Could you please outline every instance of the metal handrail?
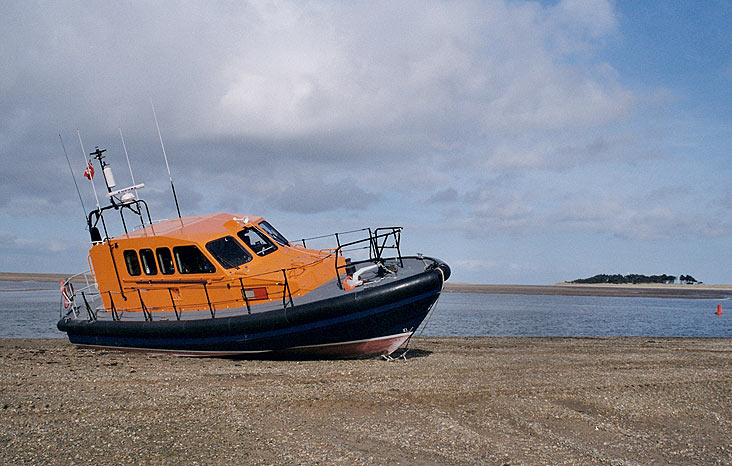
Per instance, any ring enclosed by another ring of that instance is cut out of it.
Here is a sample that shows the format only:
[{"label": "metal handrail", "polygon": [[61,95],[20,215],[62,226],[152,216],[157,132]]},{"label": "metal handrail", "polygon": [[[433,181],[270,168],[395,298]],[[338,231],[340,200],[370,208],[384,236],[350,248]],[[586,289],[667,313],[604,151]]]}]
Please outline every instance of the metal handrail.
[{"label": "metal handrail", "polygon": [[[141,226],[145,227],[145,220],[143,216],[143,206],[147,215],[148,225],[153,225],[148,204],[142,199],[136,199],[128,203],[113,203],[109,206],[99,207],[89,212],[87,216],[87,224],[91,233],[92,228],[96,228],[100,220],[106,237],[101,239],[104,241],[110,239],[109,232],[104,217],[105,211],[112,209],[118,210],[125,234],[129,233],[127,227],[124,217],[124,209],[127,208],[139,217]],[[133,204],[137,209],[133,208]]]},{"label": "metal handrail", "polygon": [[[124,296],[123,292],[107,291],[110,305],[109,309],[112,314],[112,320],[119,321],[121,312],[142,312],[145,321],[153,321],[153,312],[168,312],[173,311],[177,320],[181,319],[183,312],[175,302],[173,295],[173,288],[179,289],[182,287],[163,287],[150,290],[136,289],[140,305],[122,308],[118,308],[115,302],[114,296]],[[215,318],[217,309],[223,309],[219,306],[240,303],[247,307],[247,312],[251,315],[251,304],[245,292],[254,288],[245,285],[240,277],[239,279],[241,298],[210,300],[209,289],[225,288],[224,284],[217,284],[213,286],[204,282],[197,285],[187,285],[185,289],[201,289],[206,297],[206,302],[197,302],[189,303],[185,306],[204,309],[208,308],[211,318]],[[269,285],[282,286],[281,291],[268,292],[268,301],[276,302],[281,294],[283,308],[294,307],[294,300],[287,273],[287,269],[281,269],[283,280],[271,281]],[[152,291],[167,292],[171,302],[171,306],[150,306],[145,303],[144,295]],[[87,295],[80,291],[89,315],[89,320],[96,320],[97,316],[87,300]],[[100,299],[101,295],[96,291],[96,298]],[[78,318],[78,311],[74,315]],[[231,281],[226,284],[231,286]]]},{"label": "metal handrail", "polygon": [[318,236],[307,238],[305,238],[295,241],[297,243],[302,243],[303,247],[307,247],[305,242],[318,239],[322,239],[331,237],[335,237],[337,242],[340,235],[350,234],[365,231],[370,231],[370,228],[363,228],[361,229],[351,230]]},{"label": "metal handrail", "polygon": [[[224,309],[233,304],[241,302],[247,309],[247,313],[251,315],[251,304],[245,292],[258,286],[251,281],[260,282],[262,286],[282,286],[281,290],[268,295],[268,302],[276,302],[281,294],[283,310],[295,306],[287,272],[305,268],[335,256],[335,273],[339,288],[343,289],[341,270],[353,265],[368,262],[381,263],[384,259],[384,250],[396,248],[397,254],[395,258],[403,268],[403,263],[400,248],[400,235],[403,227],[382,227],[374,230],[367,228],[305,239],[301,241],[331,237],[335,237],[338,246],[317,259],[307,264],[288,268],[264,272],[246,277],[248,284],[244,284],[243,277],[232,277],[219,280],[204,280],[193,283],[181,283],[174,286],[157,287],[143,291],[138,287],[121,286],[119,291],[107,291],[112,319],[118,322],[121,312],[142,312],[146,321],[153,321],[153,312],[173,312],[180,321],[184,311],[177,306],[173,294],[173,289],[201,289],[206,297],[206,302],[187,303],[185,307],[208,309],[213,319],[216,314],[216,309],[223,305],[227,305]],[[67,281],[84,276],[87,285],[73,293],[71,309],[66,315],[72,312],[78,319],[80,307],[73,298],[80,292],[90,320],[97,320],[97,312],[86,298],[102,299],[95,281],[90,282],[90,270],[69,277]],[[210,299],[209,290],[226,287],[230,288],[238,280],[242,298],[225,299],[216,301]],[[170,299],[170,306],[147,306],[142,295],[152,291],[167,292]],[[338,259],[346,252],[369,249],[369,259],[338,265]],[[114,296],[120,296],[124,302],[128,300],[130,291],[137,291],[140,307],[119,308],[115,303]],[[368,237],[344,243],[340,242],[340,235],[368,231]],[[277,279],[272,275],[282,273],[282,279]],[[357,245],[363,245],[362,247],[352,248]]]},{"label": "metal handrail", "polygon": [[[403,227],[382,227],[374,230],[368,229],[370,237],[342,244],[335,250],[336,259],[335,262],[335,270],[339,288],[343,289],[340,270],[348,268],[356,264],[352,262],[342,265],[338,265],[338,256],[343,254],[344,248],[368,242],[369,256],[369,260],[360,261],[357,263],[371,262],[376,264],[384,261],[383,253],[385,249],[396,249],[400,267],[404,267],[400,249],[400,235]],[[389,237],[394,237],[394,245],[387,245]],[[386,231],[380,234],[379,231]],[[383,239],[380,244],[379,239]]]},{"label": "metal handrail", "polygon": [[[62,281],[62,285],[71,284],[73,287],[73,283],[81,278],[84,278],[84,286],[78,289],[74,289],[70,297],[70,302],[65,315],[64,312],[63,297],[60,306],[60,312],[59,310],[60,318],[73,313],[75,317],[78,317],[81,306],[76,301],[77,294],[83,295],[85,293],[98,294],[96,283],[92,278],[90,270],[89,270],[75,274]],[[88,306],[86,306],[88,311]]]}]

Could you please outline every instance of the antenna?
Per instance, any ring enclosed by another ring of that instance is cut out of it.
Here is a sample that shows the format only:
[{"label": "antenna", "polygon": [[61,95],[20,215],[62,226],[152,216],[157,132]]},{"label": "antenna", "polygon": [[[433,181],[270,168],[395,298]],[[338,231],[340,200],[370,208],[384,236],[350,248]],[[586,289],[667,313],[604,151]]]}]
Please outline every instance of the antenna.
[{"label": "antenna", "polygon": [[151,105],[158,134],[168,173],[175,202],[178,215],[180,220],[182,220],[178,201],[174,185],[173,180],[169,166],[165,149],[157,118],[152,98],[150,98]]},{"label": "antenna", "polygon": [[[119,128],[120,137],[121,139],[128,166],[131,177],[133,187],[134,186],[135,186],[135,180],[131,166],[130,161],[123,136],[121,128]],[[137,189],[136,187],[134,188],[135,198],[139,200],[138,192],[137,194]]]},{"label": "antenna", "polygon": [[86,219],[87,212],[83,202],[83,200],[72,168],[70,162],[61,134],[59,134],[59,138],[65,155],[72,179],[73,181],[79,198],[83,211],[84,218]]},{"label": "antenna", "polygon": [[[91,161],[87,159],[85,150],[82,141],[79,130],[77,128],[77,133],[81,148],[83,157],[87,168],[88,170],[91,165]],[[91,175],[89,176],[89,180],[91,184],[94,194],[96,202],[96,206],[98,211],[101,209],[99,201],[93,180],[93,166],[91,169]]]}]

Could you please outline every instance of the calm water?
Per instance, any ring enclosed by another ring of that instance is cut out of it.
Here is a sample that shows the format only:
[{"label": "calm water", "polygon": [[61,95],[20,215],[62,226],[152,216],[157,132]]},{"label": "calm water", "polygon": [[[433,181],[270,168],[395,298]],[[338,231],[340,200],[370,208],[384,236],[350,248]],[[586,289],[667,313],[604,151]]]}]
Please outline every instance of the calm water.
[{"label": "calm water", "polygon": [[[445,293],[440,298],[422,334],[426,336],[678,336],[701,337],[732,337],[732,300],[631,298],[507,295],[455,293]],[[59,315],[60,292],[56,283],[20,282],[0,282],[0,338],[62,338],[66,336],[55,328]],[[722,304],[725,315],[715,316],[717,304]],[[8,291],[6,290],[30,290],[34,291]]]},{"label": "calm water", "polygon": [[[0,338],[42,338],[65,337],[55,326],[59,317],[60,295],[59,283],[23,282],[6,282],[0,281]],[[6,291],[8,290],[34,290],[32,291]]]},{"label": "calm water", "polygon": [[[732,300],[594,297],[444,293],[440,298],[436,308],[423,333],[426,336],[645,336],[732,337]],[[717,304],[722,304],[724,315],[720,316],[715,315]]]}]

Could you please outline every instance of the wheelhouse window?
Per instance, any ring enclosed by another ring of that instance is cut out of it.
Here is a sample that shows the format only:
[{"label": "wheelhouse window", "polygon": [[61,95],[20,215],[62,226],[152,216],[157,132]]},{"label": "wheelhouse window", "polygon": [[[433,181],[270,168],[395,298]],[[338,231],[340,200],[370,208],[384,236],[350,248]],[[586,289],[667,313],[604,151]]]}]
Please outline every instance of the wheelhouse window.
[{"label": "wheelhouse window", "polygon": [[156,254],[161,273],[167,275],[174,274],[175,272],[174,264],[170,250],[166,247],[156,248]]},{"label": "wheelhouse window", "polygon": [[263,221],[258,224],[269,236],[282,246],[289,246],[290,244],[288,240],[277,230],[269,223],[267,221]]},{"label": "wheelhouse window", "polygon": [[260,231],[258,229],[251,227],[247,227],[237,233],[237,234],[242,240],[253,252],[259,256],[264,256],[276,250],[277,246]]},{"label": "wheelhouse window", "polygon": [[224,268],[229,269],[239,266],[250,261],[253,258],[233,236],[227,236],[208,242],[205,247]]},{"label": "wheelhouse window", "polygon": [[142,265],[142,268],[146,275],[157,275],[157,267],[155,261],[155,255],[151,249],[140,249],[139,253]]},{"label": "wheelhouse window", "polygon": [[215,273],[215,267],[196,246],[192,245],[186,246],[178,246],[173,248],[173,253],[179,272],[183,274],[212,273]]},{"label": "wheelhouse window", "polygon": [[123,253],[124,260],[127,268],[127,270],[130,276],[137,276],[141,275],[141,271],[140,264],[136,250],[125,250]]}]

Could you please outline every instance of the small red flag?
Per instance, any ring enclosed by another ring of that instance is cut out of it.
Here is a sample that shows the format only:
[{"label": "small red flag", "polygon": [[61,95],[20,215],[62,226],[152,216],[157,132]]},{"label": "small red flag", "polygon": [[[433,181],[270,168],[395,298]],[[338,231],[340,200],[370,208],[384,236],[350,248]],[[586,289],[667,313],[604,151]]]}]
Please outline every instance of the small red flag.
[{"label": "small red flag", "polygon": [[93,168],[92,164],[89,160],[85,171],[84,172],[83,176],[91,180],[93,179],[95,171],[94,170],[94,166]]}]

